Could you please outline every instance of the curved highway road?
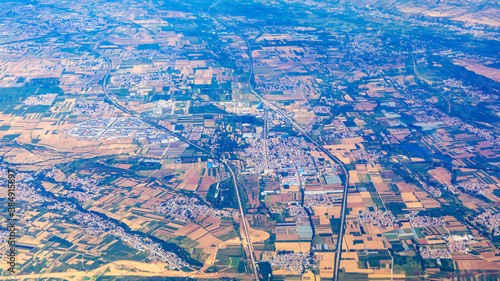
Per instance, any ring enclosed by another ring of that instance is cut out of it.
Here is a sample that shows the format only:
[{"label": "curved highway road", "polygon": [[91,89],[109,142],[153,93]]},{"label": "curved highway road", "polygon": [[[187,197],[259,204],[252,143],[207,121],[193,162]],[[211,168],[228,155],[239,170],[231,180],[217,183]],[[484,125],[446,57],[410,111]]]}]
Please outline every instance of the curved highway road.
[{"label": "curved highway road", "polygon": [[[287,123],[291,125],[320,150],[341,167],[345,176],[344,182],[343,197],[341,207],[341,223],[337,243],[336,255],[334,265],[334,273],[333,280],[337,281],[340,264],[342,248],[342,244],[345,228],[345,213],[347,202],[348,193],[349,175],[348,171],[343,162],[317,142],[302,128],[282,109],[263,97],[255,91],[252,81],[254,76],[252,52],[250,44],[263,34],[261,33],[250,41],[240,34],[234,33],[245,41],[250,62],[250,71],[248,79],[249,89],[251,93],[267,106],[281,115]],[[216,156],[211,152],[200,146],[191,142],[180,135],[171,131],[165,127],[158,124],[137,114],[118,104],[109,94],[106,87],[106,82],[111,70],[111,61],[104,54],[99,54],[105,59],[108,65],[108,69],[103,81],[102,87],[106,96],[117,108],[130,115],[140,119],[144,122],[177,138],[212,156],[215,159],[221,161],[230,172],[232,177],[239,205],[241,220],[244,228],[245,240],[251,259],[255,280],[258,280],[258,275],[252,243],[251,243],[246,220],[245,218],[235,174],[227,161]],[[225,22],[213,16],[218,21],[229,29]]]},{"label": "curved highway road", "polygon": [[228,161],[215,155],[210,151],[192,142],[178,134],[159,124],[135,113],[119,104],[110,96],[106,86],[106,82],[110,74],[112,63],[110,59],[103,54],[97,53],[106,61],[108,65],[107,73],[104,76],[102,84],[103,91],[107,98],[115,107],[128,114],[139,119],[148,124],[177,138],[182,141],[187,143],[201,151],[207,153],[213,158],[218,160],[224,164],[231,174],[238,202],[241,222],[244,230],[245,236],[244,240],[247,245],[248,250],[251,260],[254,276],[256,281],[259,281],[257,267],[254,255],[253,246],[250,239],[247,223],[243,209],[236,176]]}]

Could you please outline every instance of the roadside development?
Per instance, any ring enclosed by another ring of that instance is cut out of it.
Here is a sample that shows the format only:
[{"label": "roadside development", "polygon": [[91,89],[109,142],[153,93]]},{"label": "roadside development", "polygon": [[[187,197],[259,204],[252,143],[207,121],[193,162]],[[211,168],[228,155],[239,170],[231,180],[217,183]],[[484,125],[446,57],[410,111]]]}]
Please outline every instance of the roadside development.
[{"label": "roadside development", "polygon": [[241,222],[240,223],[243,227],[245,235],[244,239],[248,253],[250,257],[253,269],[255,280],[259,280],[257,268],[252,245],[245,216],[237,183],[236,175],[231,167],[229,162],[225,159],[220,158],[204,148],[188,140],[181,135],[171,131],[165,127],[138,114],[133,112],[119,104],[109,94],[106,87],[106,82],[111,71],[112,63],[110,59],[102,54],[99,54],[104,58],[108,65],[108,69],[106,74],[103,79],[102,88],[108,100],[117,108],[123,112],[135,117],[150,125],[171,135],[205,153],[224,164],[231,174],[238,202]]}]

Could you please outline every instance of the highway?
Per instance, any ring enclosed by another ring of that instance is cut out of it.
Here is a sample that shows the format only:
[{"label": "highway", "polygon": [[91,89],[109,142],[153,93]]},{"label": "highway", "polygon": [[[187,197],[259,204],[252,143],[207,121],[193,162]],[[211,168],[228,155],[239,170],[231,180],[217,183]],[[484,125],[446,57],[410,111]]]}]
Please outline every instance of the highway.
[{"label": "highway", "polygon": [[345,212],[347,203],[349,179],[349,173],[343,162],[318,143],[302,128],[297,124],[287,115],[285,111],[260,95],[260,94],[255,91],[252,81],[254,76],[253,69],[253,61],[251,49],[251,43],[257,39],[262,33],[250,41],[243,36],[237,33],[234,33],[243,40],[244,40],[247,46],[248,55],[250,60],[250,74],[248,80],[250,92],[268,107],[280,114],[288,124],[292,125],[296,129],[306,138],[315,145],[318,149],[324,153],[335,162],[340,165],[345,176],[342,202],[341,207],[341,223],[338,236],[335,260],[334,265],[334,273],[333,280],[337,281],[339,272],[342,248],[342,244],[345,228]]},{"label": "highway", "polygon": [[[302,128],[282,109],[263,97],[255,91],[253,82],[254,72],[251,44],[263,34],[261,32],[250,41],[240,34],[236,33],[247,45],[247,50],[250,62],[250,71],[248,79],[248,83],[250,92],[268,107],[281,115],[287,123],[291,125],[303,135],[307,139],[316,146],[317,149],[321,151],[341,167],[345,177],[344,181],[343,196],[341,207],[341,222],[339,230],[334,266],[334,273],[333,280],[337,281],[339,272],[342,249],[342,242],[345,230],[345,212],[347,204],[349,178],[349,174],[345,164],[316,141]],[[124,112],[141,120],[160,130],[164,131],[193,146],[199,150],[210,155],[224,164],[231,174],[239,206],[240,215],[245,235],[245,240],[249,254],[252,263],[255,280],[259,280],[253,249],[248,230],[247,222],[245,218],[235,174],[227,161],[216,156],[210,151],[193,143],[179,135],[160,125],[133,112],[118,104],[109,94],[106,87],[106,82],[111,70],[111,61],[105,55],[99,54],[108,62],[108,69],[103,81],[102,88],[107,98],[118,108]],[[220,22],[229,29],[225,22],[213,16],[213,18]]]},{"label": "highway", "polygon": [[257,267],[254,255],[253,246],[250,239],[247,223],[244,213],[238,187],[236,175],[231,167],[229,162],[225,159],[220,158],[212,153],[212,152],[192,142],[178,134],[157,123],[137,114],[117,103],[115,99],[111,97],[107,89],[106,84],[112,68],[112,61],[106,56],[99,53],[100,56],[107,62],[108,66],[107,72],[103,79],[102,85],[103,91],[107,99],[117,108],[123,112],[135,117],[152,126],[171,135],[188,144],[209,155],[214,159],[220,160],[229,171],[232,177],[238,203],[241,222],[240,225],[243,225],[245,236],[244,240],[247,245],[248,253],[251,259],[255,280],[259,281]]}]

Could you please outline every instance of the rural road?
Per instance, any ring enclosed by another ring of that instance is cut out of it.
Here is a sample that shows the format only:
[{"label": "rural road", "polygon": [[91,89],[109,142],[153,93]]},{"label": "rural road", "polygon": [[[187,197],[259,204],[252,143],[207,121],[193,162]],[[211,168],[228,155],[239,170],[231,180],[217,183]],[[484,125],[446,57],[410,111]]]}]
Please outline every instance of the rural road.
[{"label": "rural road", "polygon": [[340,165],[345,176],[343,192],[343,197],[341,205],[341,222],[338,237],[336,253],[334,265],[334,273],[333,280],[338,281],[338,273],[340,268],[340,264],[342,248],[342,244],[345,228],[345,212],[347,204],[349,177],[348,171],[344,163],[312,138],[308,133],[289,117],[285,111],[268,100],[255,91],[252,79],[254,77],[253,66],[253,61],[251,49],[251,43],[257,39],[261,34],[261,33],[251,41],[242,36],[241,34],[235,33],[239,37],[244,40],[247,46],[248,55],[250,60],[250,74],[248,80],[249,88],[252,94],[267,106],[282,116],[285,120],[288,123],[301,133],[321,151],[327,155],[331,159],[335,162]]},{"label": "rural road", "polygon": [[254,255],[253,248],[250,238],[247,223],[242,205],[241,199],[237,183],[236,175],[227,160],[220,158],[212,153],[212,152],[196,144],[191,142],[187,139],[163,126],[155,122],[135,113],[121,105],[117,103],[115,99],[109,95],[106,85],[112,66],[111,60],[106,56],[102,54],[98,54],[104,58],[108,65],[107,73],[104,76],[102,85],[103,91],[109,101],[117,108],[121,110],[121,111],[139,119],[148,124],[177,138],[182,141],[191,145],[199,150],[208,154],[213,158],[218,160],[224,164],[231,174],[238,203],[241,221],[245,234],[244,240],[247,246],[249,257],[250,255],[254,276],[256,281],[259,281],[257,267]]}]

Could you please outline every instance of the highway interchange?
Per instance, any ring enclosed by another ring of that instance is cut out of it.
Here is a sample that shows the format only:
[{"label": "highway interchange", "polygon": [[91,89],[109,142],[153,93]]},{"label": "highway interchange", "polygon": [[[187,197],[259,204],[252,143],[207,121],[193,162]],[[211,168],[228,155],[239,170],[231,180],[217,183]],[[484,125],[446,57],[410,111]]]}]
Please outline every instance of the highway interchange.
[{"label": "highway interchange", "polygon": [[302,128],[287,115],[285,111],[260,95],[260,94],[255,91],[252,81],[254,76],[253,69],[253,60],[251,50],[251,44],[262,34],[260,33],[251,41],[250,41],[240,34],[236,34],[243,40],[244,40],[247,46],[248,54],[250,61],[250,73],[248,82],[251,93],[255,96],[268,107],[282,116],[287,123],[291,125],[313,144],[321,151],[336,163],[340,165],[345,176],[344,182],[343,195],[341,206],[341,224],[339,230],[334,266],[334,273],[333,280],[337,281],[339,272],[342,248],[342,243],[345,227],[345,212],[347,203],[349,179],[349,173],[343,162],[317,142]]},{"label": "highway interchange", "polygon": [[[317,149],[321,151],[336,163],[340,165],[345,176],[344,182],[343,195],[341,206],[341,222],[339,230],[334,266],[334,273],[333,280],[337,281],[338,279],[342,249],[342,243],[345,227],[345,213],[347,202],[348,193],[349,175],[344,163],[312,138],[308,133],[289,117],[285,111],[256,92],[254,88],[253,77],[254,77],[252,52],[251,45],[263,33],[260,33],[250,41],[239,33],[234,33],[245,41],[250,62],[250,71],[248,80],[248,84],[250,92],[269,108],[281,115],[287,123],[291,125],[303,135],[307,139],[316,146]],[[236,195],[239,207],[239,213],[245,236],[244,239],[252,264],[255,280],[259,280],[257,266],[245,216],[238,187],[236,174],[228,161],[215,155],[210,151],[196,144],[191,142],[180,135],[155,122],[144,117],[126,108],[118,103],[114,97],[110,96],[106,86],[112,67],[112,63],[110,59],[103,54],[99,53],[107,63],[108,67],[102,83],[103,92],[108,100],[116,107],[123,112],[140,119],[144,122],[181,140],[189,144],[199,150],[222,162],[231,174]],[[225,23],[216,17],[212,17],[215,19],[227,27]]]},{"label": "highway interchange", "polygon": [[148,124],[177,138],[182,141],[187,143],[199,150],[210,155],[214,159],[218,160],[225,165],[231,174],[238,202],[241,222],[242,223],[245,235],[244,240],[247,246],[249,257],[250,255],[255,280],[259,280],[258,275],[257,267],[254,255],[253,247],[250,238],[247,223],[243,209],[236,176],[229,162],[225,159],[220,158],[204,148],[192,142],[178,134],[159,124],[131,111],[118,103],[115,98],[111,97],[107,89],[106,85],[112,66],[112,62],[107,56],[100,54],[107,63],[108,67],[107,72],[103,78],[102,87],[107,99],[117,108],[121,110],[121,111],[139,119]]}]

